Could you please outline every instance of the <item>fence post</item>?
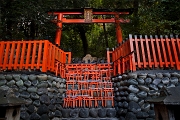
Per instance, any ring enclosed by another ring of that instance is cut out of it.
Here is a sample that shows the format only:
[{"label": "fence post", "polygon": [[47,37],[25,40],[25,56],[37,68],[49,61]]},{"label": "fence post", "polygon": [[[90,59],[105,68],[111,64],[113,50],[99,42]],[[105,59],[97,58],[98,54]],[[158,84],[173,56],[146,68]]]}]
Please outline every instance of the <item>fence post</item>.
[{"label": "fence post", "polygon": [[42,72],[47,72],[47,65],[48,51],[48,44],[49,44],[48,40],[45,40],[44,45],[44,50],[43,57],[43,61],[42,65],[43,63],[42,68]]}]

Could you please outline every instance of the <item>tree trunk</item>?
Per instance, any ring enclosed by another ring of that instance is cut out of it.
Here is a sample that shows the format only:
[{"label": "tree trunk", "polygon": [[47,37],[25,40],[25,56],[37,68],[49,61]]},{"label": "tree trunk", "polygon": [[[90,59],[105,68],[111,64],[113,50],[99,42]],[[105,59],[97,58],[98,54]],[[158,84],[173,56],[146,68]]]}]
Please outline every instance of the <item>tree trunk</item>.
[{"label": "tree trunk", "polygon": [[84,56],[88,53],[88,45],[87,38],[86,37],[84,28],[81,26],[79,26],[78,29],[80,34],[80,38],[81,38],[83,44]]}]

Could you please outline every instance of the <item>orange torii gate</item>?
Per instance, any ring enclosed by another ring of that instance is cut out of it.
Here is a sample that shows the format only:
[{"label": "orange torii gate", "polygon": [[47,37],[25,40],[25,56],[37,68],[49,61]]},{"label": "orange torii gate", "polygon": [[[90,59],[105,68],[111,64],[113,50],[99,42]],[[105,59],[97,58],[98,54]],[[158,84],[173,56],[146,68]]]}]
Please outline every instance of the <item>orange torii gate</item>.
[{"label": "orange torii gate", "polygon": [[[80,9],[64,9],[56,11],[53,10],[47,14],[52,15],[58,16],[52,21],[57,24],[56,36],[55,41],[55,45],[56,43],[59,47],[60,45],[60,43],[62,31],[62,24],[65,23],[115,23],[116,27],[117,44],[122,42],[122,34],[121,30],[120,23],[127,23],[131,20],[121,18],[118,16],[123,15],[127,15],[132,13],[132,9],[115,9],[114,12],[106,9],[102,9],[86,8],[82,8]],[[110,15],[114,16],[110,18],[104,18],[106,19],[100,18],[101,19],[93,18],[93,15]],[[66,18],[67,15],[84,15],[84,18],[74,18],[76,19],[70,18]]]}]

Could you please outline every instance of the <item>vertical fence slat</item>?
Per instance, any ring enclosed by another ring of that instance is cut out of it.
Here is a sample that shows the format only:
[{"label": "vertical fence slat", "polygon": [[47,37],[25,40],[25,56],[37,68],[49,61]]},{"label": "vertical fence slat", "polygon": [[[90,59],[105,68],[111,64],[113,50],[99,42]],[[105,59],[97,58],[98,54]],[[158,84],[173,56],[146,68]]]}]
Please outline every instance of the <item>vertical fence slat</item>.
[{"label": "vertical fence slat", "polygon": [[20,69],[22,70],[24,63],[25,55],[26,43],[24,41],[22,44],[21,54],[20,65]]},{"label": "vertical fence slat", "polygon": [[27,55],[26,60],[26,64],[25,69],[28,69],[29,67],[29,62],[32,55],[31,52],[31,44],[33,43],[29,42],[28,42]]},{"label": "vertical fence slat", "polygon": [[138,46],[139,39],[138,41],[136,34],[135,36],[135,40],[134,38],[136,48],[137,60],[137,65],[140,69],[141,67],[140,55],[139,50],[139,44]]},{"label": "vertical fence slat", "polygon": [[10,50],[10,57],[8,65],[9,63],[8,68],[8,69],[12,69],[13,64],[14,52],[15,46],[15,42],[12,42],[12,48]]},{"label": "vertical fence slat", "polygon": [[[132,61],[131,59],[132,65],[132,71],[136,71],[135,57],[134,53],[132,53],[132,58],[131,56]],[[130,47],[130,52],[134,52],[135,50],[134,49],[133,42],[132,35],[129,35]]]},{"label": "vertical fence slat", "polygon": [[166,42],[168,51],[168,55],[170,56],[168,56],[170,60],[170,64],[172,68],[174,66],[173,63],[172,56],[169,43],[170,42],[170,38],[169,40],[167,36],[166,37]]},{"label": "vertical fence slat", "polygon": [[160,67],[163,67],[162,58],[160,50],[159,41],[160,41],[156,35],[156,39],[154,40],[156,40],[156,44],[158,53],[155,54],[158,54],[159,61]]},{"label": "vertical fence slat", "polygon": [[31,65],[31,69],[34,69],[35,64],[36,52],[37,41],[33,42],[33,49],[32,54]]},{"label": "vertical fence slat", "polygon": [[48,48],[49,42],[46,40],[45,39],[44,46],[43,57],[43,61],[42,66],[43,64],[42,68],[42,72],[47,72],[47,64],[48,52]]},{"label": "vertical fence slat", "polygon": [[155,49],[154,42],[154,40],[151,35],[151,39],[149,40],[151,40],[152,50],[154,63],[155,67],[158,67],[157,62]]},{"label": "vertical fence slat", "polygon": [[42,47],[42,41],[39,41],[38,56],[36,57],[38,57],[37,60],[37,66],[36,66],[38,70],[40,68],[41,60]]},{"label": "vertical fence slat", "polygon": [[48,44],[48,52],[47,65],[47,69],[50,70],[51,64],[52,60],[51,62],[52,56],[52,45],[50,44]]},{"label": "vertical fence slat", "polygon": [[152,68],[152,64],[150,51],[149,46],[149,39],[147,38],[147,34],[145,37],[146,47],[148,59],[149,67]]},{"label": "vertical fence slat", "polygon": [[[179,37],[176,38],[177,44],[178,47],[177,47],[180,55],[180,39],[177,38]],[[178,65],[179,65],[179,69],[177,70],[180,70],[180,60],[178,59],[179,60]],[[179,56],[179,55],[178,54],[178,56]]]},{"label": "vertical fence slat", "polygon": [[4,58],[3,60],[4,56],[4,42],[0,42],[0,57],[1,55],[0,60],[0,67],[2,67],[3,63]]},{"label": "vertical fence slat", "polygon": [[147,65],[146,62],[145,54],[144,49],[144,43],[143,45],[144,39],[143,40],[141,35],[140,40],[141,48],[143,60],[143,65],[145,69]]},{"label": "vertical fence slat", "polygon": [[164,44],[165,43],[165,39],[163,39],[162,35],[161,38],[161,42],[163,53],[164,58],[165,66],[168,67],[167,55],[166,50]]},{"label": "vertical fence slat", "polygon": [[17,44],[16,52],[15,59],[14,69],[16,70],[18,66],[20,53],[21,43],[22,42],[18,41]]},{"label": "vertical fence slat", "polygon": [[9,53],[10,45],[10,43],[8,42],[6,42],[5,55],[4,61],[3,64],[3,69],[5,70],[8,64],[7,65]]},{"label": "vertical fence slat", "polygon": [[52,45],[53,49],[52,47],[52,55],[51,66],[51,70],[54,70],[55,64],[55,49],[56,49],[54,45]]},{"label": "vertical fence slat", "polygon": [[175,43],[176,40],[172,38],[171,40],[173,49],[174,57],[175,57],[175,61],[176,65],[175,65],[177,69],[180,69],[179,67],[179,63],[178,56],[176,48]]}]

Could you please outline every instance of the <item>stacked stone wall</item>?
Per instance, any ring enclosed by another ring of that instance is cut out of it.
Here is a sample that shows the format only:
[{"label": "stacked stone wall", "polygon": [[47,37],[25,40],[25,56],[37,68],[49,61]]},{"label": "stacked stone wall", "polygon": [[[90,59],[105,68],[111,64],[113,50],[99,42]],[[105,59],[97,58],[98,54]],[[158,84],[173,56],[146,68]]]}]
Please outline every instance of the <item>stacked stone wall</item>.
[{"label": "stacked stone wall", "polygon": [[28,103],[26,104],[21,106],[21,120],[51,120],[49,119],[56,120],[60,120],[58,119],[62,117],[62,108],[63,98],[65,95],[65,79],[60,78],[50,75],[42,74],[21,74],[11,73],[13,74],[7,73],[1,73],[0,76],[0,89],[3,90],[13,90],[15,96],[23,99]]},{"label": "stacked stone wall", "polygon": [[155,117],[154,106],[152,103],[148,103],[146,100],[149,98],[151,98],[155,97],[159,95],[159,90],[164,87],[166,88],[175,87],[179,85],[180,77],[180,72],[178,71],[172,72],[174,71],[142,71],[140,72],[129,73],[121,75],[120,75],[116,77],[112,78],[112,80],[114,83],[115,106],[117,117],[121,120],[154,120]]}]

